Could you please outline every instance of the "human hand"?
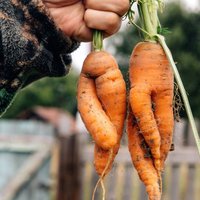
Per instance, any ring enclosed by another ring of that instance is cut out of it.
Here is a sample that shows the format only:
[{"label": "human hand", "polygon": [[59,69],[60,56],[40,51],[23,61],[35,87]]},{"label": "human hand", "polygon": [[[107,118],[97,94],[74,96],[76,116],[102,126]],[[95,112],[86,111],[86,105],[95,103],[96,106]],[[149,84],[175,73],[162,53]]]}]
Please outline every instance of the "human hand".
[{"label": "human hand", "polygon": [[96,29],[104,31],[104,37],[107,37],[115,33],[119,30],[121,23],[121,16],[123,16],[128,9],[129,5],[129,0],[43,0],[44,3],[49,10],[51,15],[53,18],[57,26],[67,35],[79,41],[92,41],[92,29]]}]

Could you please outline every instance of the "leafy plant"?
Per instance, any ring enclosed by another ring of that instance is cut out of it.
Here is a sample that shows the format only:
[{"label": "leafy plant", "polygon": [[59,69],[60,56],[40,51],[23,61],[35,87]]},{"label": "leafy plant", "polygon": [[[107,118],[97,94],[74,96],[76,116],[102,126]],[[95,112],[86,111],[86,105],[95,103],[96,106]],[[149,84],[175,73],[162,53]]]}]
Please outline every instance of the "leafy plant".
[{"label": "leafy plant", "polygon": [[44,78],[40,80],[35,82],[28,86],[20,92],[19,93],[11,106],[8,110],[3,117],[4,118],[12,118],[14,117],[21,112],[25,110],[38,105],[42,106],[55,107],[62,108],[66,110],[67,110],[73,114],[75,114],[76,110],[76,88],[78,76],[75,72],[71,71],[70,74],[65,77],[59,78]]}]

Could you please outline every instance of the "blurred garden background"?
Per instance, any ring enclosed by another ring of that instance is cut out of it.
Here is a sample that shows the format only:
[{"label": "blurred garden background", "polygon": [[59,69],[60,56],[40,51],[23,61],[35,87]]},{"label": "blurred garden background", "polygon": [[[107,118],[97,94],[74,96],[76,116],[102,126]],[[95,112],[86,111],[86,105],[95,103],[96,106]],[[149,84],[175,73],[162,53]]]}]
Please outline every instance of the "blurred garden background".
[{"label": "blurred garden background", "polygon": [[[29,139],[23,139],[23,148],[26,149],[26,156],[30,155],[30,150],[24,145],[34,142],[42,143],[49,147],[46,151],[50,158],[48,158],[36,177],[40,177],[42,173],[46,175],[45,180],[37,188],[35,186],[39,178],[35,178],[33,183],[24,197],[9,197],[1,198],[1,186],[0,189],[0,199],[5,200],[27,200],[27,196],[32,200],[45,200],[50,199],[55,200],[87,200],[91,198],[93,188],[98,178],[94,171],[92,164],[93,148],[93,143],[86,131],[80,122],[80,118],[77,114],[77,102],[76,98],[77,84],[81,66],[73,66],[70,72],[66,77],[58,78],[44,78],[30,85],[21,91],[16,97],[13,103],[0,120],[0,137],[4,139],[4,146],[0,139],[0,174],[6,174],[6,165],[1,165],[8,156],[1,153],[4,153],[6,139],[1,134],[9,130],[18,132],[22,130],[18,126],[22,126],[32,135],[39,135],[44,130],[49,130],[48,139],[43,138],[39,141],[40,138]],[[167,43],[171,51],[185,86],[196,121],[200,131],[200,86],[200,2],[195,8],[191,10],[189,5],[177,0],[166,3],[164,12],[160,14],[160,21],[163,27],[167,30],[165,35]],[[163,176],[164,178],[163,189],[164,189],[163,200],[200,200],[200,160],[190,127],[187,122],[187,117],[183,108],[180,113],[181,117],[181,122],[175,127],[177,135],[174,137],[175,149],[167,164],[166,172]],[[126,145],[126,135],[122,142],[122,150],[117,159],[117,163],[105,183],[108,193],[108,200],[142,200],[146,199],[145,190],[141,184],[131,164]],[[142,40],[141,34],[136,28],[129,24],[124,19],[122,29],[114,36],[105,40],[106,43],[105,48],[115,56],[119,64],[121,70],[128,85],[128,72],[129,58],[133,48],[137,42]],[[37,190],[40,186],[51,195],[47,198],[43,192],[43,196],[35,196],[33,188]],[[35,128],[35,124],[24,122],[28,119],[40,120],[39,125],[40,129]],[[81,146],[77,144],[76,136],[81,134]],[[101,199],[101,190],[99,188],[96,199]],[[87,54],[90,47],[89,43],[83,54]],[[66,191],[70,192],[71,189],[72,196],[65,195]],[[54,174],[43,173],[46,170],[50,170]],[[51,126],[43,127],[42,122],[44,122]],[[17,119],[23,120],[22,125],[16,120]],[[15,162],[10,158],[7,163]],[[16,155],[23,151],[18,149]],[[56,179],[53,183],[48,179]],[[16,173],[10,173],[13,177]],[[21,168],[19,164],[16,169]],[[10,127],[10,129],[5,128],[4,126]],[[74,57],[74,59],[79,59],[79,57]],[[46,155],[41,159],[46,159]],[[51,188],[51,192],[46,189]],[[14,146],[15,151],[18,148]],[[31,173],[32,176],[37,173]],[[74,194],[74,188],[77,188]],[[32,171],[29,169],[28,174]],[[81,154],[77,153],[81,150]],[[24,179],[24,183],[28,180]],[[14,180],[7,175],[11,180]]]},{"label": "blurred garden background", "polygon": [[[168,30],[165,36],[168,45],[173,55],[187,91],[195,117],[200,117],[200,108],[199,104],[200,100],[200,87],[199,89],[200,82],[200,27],[199,23],[200,19],[200,13],[198,7],[194,11],[188,10],[188,6],[182,3],[182,1],[175,1],[175,3],[166,4],[164,11],[160,16],[161,25]],[[72,66],[72,69],[67,77],[61,78],[45,78],[32,84],[20,92],[20,93],[16,98],[13,104],[3,117],[4,118],[13,118],[22,111],[33,106],[37,105],[58,107],[68,111],[73,115],[76,113],[76,89],[79,72],[76,66]],[[136,28],[124,21],[123,23],[123,27],[120,32],[110,38],[105,40],[107,45],[107,49],[113,53],[117,60],[126,80],[128,79],[127,74],[129,57],[133,48],[137,42],[142,40],[142,37]],[[87,50],[82,54],[88,54]],[[79,59],[78,57],[73,59]],[[81,65],[77,67],[81,68]]]}]

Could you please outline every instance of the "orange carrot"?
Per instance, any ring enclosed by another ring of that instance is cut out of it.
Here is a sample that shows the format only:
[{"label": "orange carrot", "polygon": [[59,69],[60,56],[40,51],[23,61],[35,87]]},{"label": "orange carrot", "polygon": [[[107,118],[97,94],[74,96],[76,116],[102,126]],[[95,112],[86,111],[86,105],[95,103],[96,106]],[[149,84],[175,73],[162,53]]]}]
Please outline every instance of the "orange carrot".
[{"label": "orange carrot", "polygon": [[[163,49],[159,43],[160,41],[160,33],[164,32],[159,22],[158,15],[158,9],[162,10],[164,2],[155,0],[144,0],[136,1],[141,25],[138,25],[133,21],[134,17],[134,12],[131,7],[135,1],[134,0],[130,0],[130,8],[126,15],[128,18],[130,23],[134,24],[143,34],[145,42],[141,42],[137,44],[132,53],[130,59],[130,67],[129,71],[130,85],[129,101],[130,107],[128,122],[127,127],[128,132],[129,148],[133,163],[141,179],[144,183],[150,199],[153,200],[160,200],[162,191],[161,176],[161,172],[164,167],[164,163],[171,146],[174,122],[173,117],[173,86],[174,86],[172,70],[168,59]],[[147,152],[151,156],[148,158],[144,157]],[[143,143],[146,148],[145,150],[143,147]]]},{"label": "orange carrot", "polygon": [[[108,53],[104,51],[96,51],[89,54],[84,62],[78,86],[78,108],[84,122],[88,130],[91,134],[96,143],[95,147],[94,162],[95,167],[98,174],[101,175],[106,166],[108,162],[110,162],[109,166],[104,175],[108,172],[111,167],[114,158],[118,151],[119,147],[120,140],[122,135],[126,110],[126,89],[124,80],[116,62],[114,58]],[[110,150],[113,149],[113,153],[112,157],[110,161],[109,161]],[[114,141],[111,145],[104,144],[111,140]],[[101,139],[107,134],[108,138],[105,140]],[[95,118],[95,122],[91,123],[91,119]],[[99,113],[104,113],[101,119]],[[108,127],[108,123],[109,124],[113,125]],[[91,127],[94,126],[95,128]]]},{"label": "orange carrot", "polygon": [[[117,137],[117,143],[114,147],[113,150],[112,159],[110,160],[110,164],[105,174],[109,171],[112,165],[114,159],[119,149],[120,145],[120,141],[122,136],[126,111],[126,87],[121,73],[116,62],[115,63],[111,68],[105,67],[107,68],[107,72],[103,75],[100,77],[96,79],[97,91],[97,95],[102,104],[105,111],[109,117],[113,125],[116,127],[118,139]],[[101,175],[109,159],[109,152],[104,150],[100,148],[96,145],[95,148],[94,159],[94,163],[96,170],[99,175]],[[109,55],[106,55],[111,58],[108,59],[115,59]],[[105,58],[105,60],[107,59],[109,58]]]},{"label": "orange carrot", "polygon": [[173,124],[173,110],[172,106],[173,96],[173,75],[171,70],[170,65],[162,48],[158,43],[150,42],[140,42],[134,49],[130,59],[130,69],[129,73],[131,86],[129,99],[132,111],[137,121],[140,130],[146,142],[150,149],[152,154],[155,167],[159,172],[163,167],[164,163],[172,142]]},{"label": "orange carrot", "polygon": [[130,111],[128,115],[127,125],[128,141],[129,150],[131,155],[132,161],[138,173],[140,178],[144,183],[146,187],[146,190],[148,194],[149,198],[149,200],[160,200],[161,197],[160,188],[159,178],[157,172],[155,168],[152,160],[150,156],[147,144],[146,144],[142,134],[140,132],[135,119],[132,112]]},{"label": "orange carrot", "polygon": [[81,74],[79,79],[78,88],[78,92],[77,96],[78,100],[78,109],[80,113],[84,123],[87,129],[92,136],[95,142],[102,148],[106,150],[108,150],[112,148],[117,142],[117,133],[116,129],[103,109],[101,104],[96,94],[96,90],[95,83],[94,79],[88,78],[85,74]]}]

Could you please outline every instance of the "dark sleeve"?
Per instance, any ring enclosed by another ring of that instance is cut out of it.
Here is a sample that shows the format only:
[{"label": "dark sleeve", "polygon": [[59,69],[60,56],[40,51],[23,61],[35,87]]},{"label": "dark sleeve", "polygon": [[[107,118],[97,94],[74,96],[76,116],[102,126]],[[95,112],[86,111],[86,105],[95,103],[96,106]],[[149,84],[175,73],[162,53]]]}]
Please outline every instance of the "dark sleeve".
[{"label": "dark sleeve", "polygon": [[15,94],[19,89],[40,78],[47,76],[53,77],[58,76],[63,76],[67,74],[69,70],[71,62],[71,58],[70,53],[78,47],[79,43],[76,41],[66,36],[56,27],[47,10],[41,0],[1,0],[0,5],[0,113],[2,113],[9,104]]}]

